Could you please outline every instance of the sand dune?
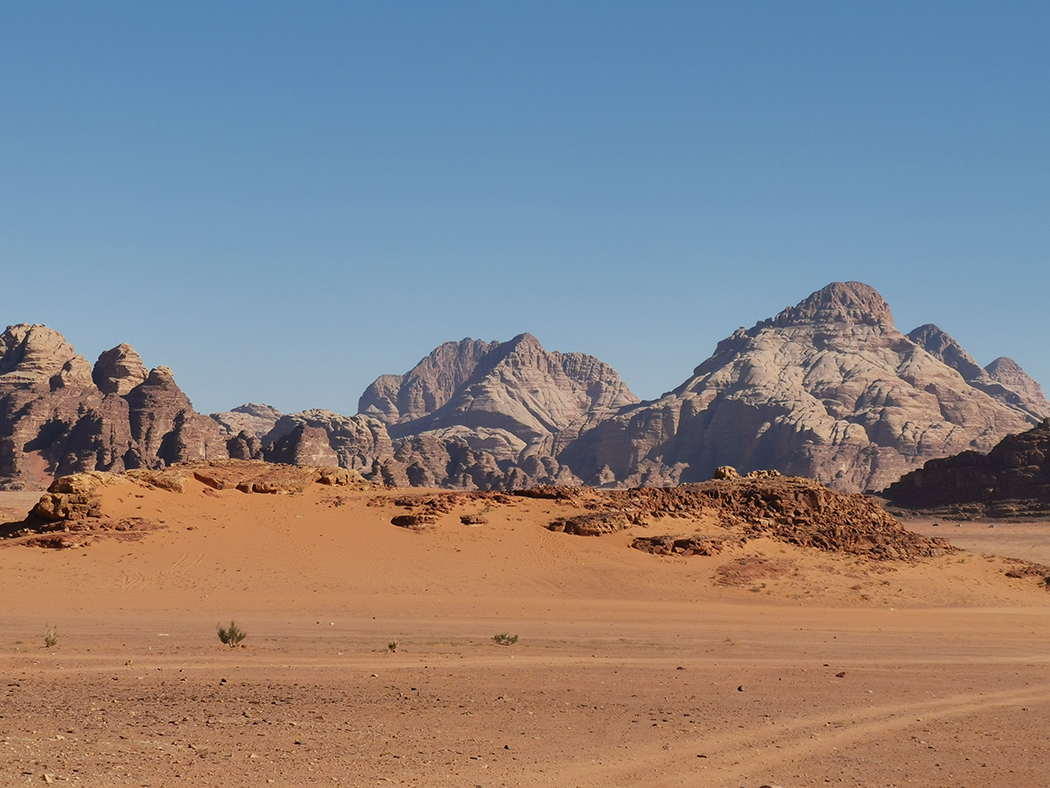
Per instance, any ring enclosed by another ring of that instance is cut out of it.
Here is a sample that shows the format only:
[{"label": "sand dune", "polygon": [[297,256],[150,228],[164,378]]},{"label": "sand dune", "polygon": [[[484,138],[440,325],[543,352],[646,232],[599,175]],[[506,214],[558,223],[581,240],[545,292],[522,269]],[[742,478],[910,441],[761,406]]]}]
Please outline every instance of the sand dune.
[{"label": "sand dune", "polygon": [[[634,535],[715,529],[709,521],[663,521],[595,538],[546,531],[551,519],[582,511],[572,502],[528,498],[463,502],[422,533],[391,525],[401,492],[312,485],[299,495],[266,495],[214,489],[192,479],[182,494],[129,483],[103,488],[103,511],[114,519],[139,517],[160,527],[140,533],[111,532],[82,547],[50,551],[7,540],[0,548],[0,664],[4,673],[0,778],[2,784],[65,780],[96,785],[423,785],[447,786],[809,785],[1044,785],[1050,768],[1041,722],[1050,707],[1050,596],[1039,578],[1006,579],[1008,560],[958,552],[914,563],[876,562],[759,539],[714,556],[660,557],[629,549]],[[740,586],[718,585],[722,566],[753,556],[780,567],[776,576],[733,576]],[[233,619],[249,633],[243,648],[227,649],[215,636],[215,624]],[[42,636],[47,623],[57,627],[59,645],[45,650]],[[495,645],[491,636],[504,631],[520,636],[513,646]],[[473,528],[461,523],[462,514],[482,514],[487,523]],[[998,547],[1009,550],[1012,529],[996,529]],[[1027,539],[1045,524],[1015,535]]]}]

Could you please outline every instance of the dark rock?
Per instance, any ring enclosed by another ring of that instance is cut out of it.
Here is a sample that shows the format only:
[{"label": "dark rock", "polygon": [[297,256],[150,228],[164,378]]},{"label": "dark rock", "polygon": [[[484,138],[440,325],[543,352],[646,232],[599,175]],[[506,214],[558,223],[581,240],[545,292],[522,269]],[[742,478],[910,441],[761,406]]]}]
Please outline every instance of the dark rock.
[{"label": "dark rock", "polygon": [[148,372],[137,352],[129,344],[122,344],[101,354],[96,362],[92,374],[92,379],[103,395],[115,394],[119,396],[124,396],[137,386],[145,382],[148,377]]},{"label": "dark rock", "polygon": [[563,518],[558,518],[550,523],[547,528],[552,531],[581,536],[598,536],[622,530],[631,524],[621,512],[595,512]]},{"label": "dark rock", "polygon": [[894,505],[911,509],[942,510],[953,506],[957,515],[967,511],[972,514],[999,517],[1014,517],[1040,514],[1050,509],[1050,418],[1027,432],[1007,436],[986,454],[969,451],[950,457],[928,461],[923,467],[904,476],[881,493]]}]

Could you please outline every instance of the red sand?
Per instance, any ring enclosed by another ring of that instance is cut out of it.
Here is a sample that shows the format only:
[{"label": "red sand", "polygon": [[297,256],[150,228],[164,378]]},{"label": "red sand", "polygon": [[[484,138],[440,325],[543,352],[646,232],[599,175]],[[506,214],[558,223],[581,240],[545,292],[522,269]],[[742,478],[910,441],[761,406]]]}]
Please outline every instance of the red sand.
[{"label": "red sand", "polygon": [[[115,517],[138,516],[164,523],[140,540],[104,539],[81,549],[45,550],[10,542],[0,546],[0,693],[0,784],[77,781],[87,785],[740,786],[834,784],[861,786],[1044,786],[1050,767],[1042,722],[1050,709],[1050,596],[1038,578],[1007,579],[1003,560],[963,552],[913,564],[877,564],[761,540],[716,557],[662,558],[629,549],[632,533],[686,532],[696,525],[677,521],[591,539],[548,532],[541,526],[572,509],[555,501],[525,499],[487,511],[483,527],[463,526],[458,516],[484,508],[481,501],[444,516],[433,531],[418,533],[392,526],[393,495],[314,486],[302,495],[262,495],[210,490],[195,482],[182,495],[127,484],[105,489],[104,510]],[[1043,560],[1050,524],[982,529],[980,550]],[[731,589],[714,585],[718,567],[745,555],[763,556],[786,568],[785,574]],[[242,649],[221,645],[214,627],[233,618],[249,633]],[[919,529],[950,539],[978,528],[925,523]],[[502,647],[491,640],[501,631],[519,635],[517,644]],[[46,626],[56,626],[58,645],[44,648]]]}]

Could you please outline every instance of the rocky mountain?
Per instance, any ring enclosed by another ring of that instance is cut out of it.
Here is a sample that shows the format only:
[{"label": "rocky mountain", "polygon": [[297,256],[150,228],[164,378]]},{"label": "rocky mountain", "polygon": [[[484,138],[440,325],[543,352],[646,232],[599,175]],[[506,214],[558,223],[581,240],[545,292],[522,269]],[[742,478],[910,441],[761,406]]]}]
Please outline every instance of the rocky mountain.
[{"label": "rocky mountain", "polygon": [[[522,334],[505,343],[466,339],[441,345],[404,375],[384,375],[370,385],[360,400],[358,417],[344,417],[324,411],[310,411],[285,417],[263,442],[266,459],[291,458],[303,453],[314,458],[329,450],[343,465],[392,484],[494,488],[579,481],[551,455],[556,437],[589,419],[602,417],[638,401],[611,367],[588,354],[547,352],[533,335]],[[327,437],[327,450],[318,431],[322,429]]]},{"label": "rocky mountain", "polygon": [[985,371],[992,380],[1002,385],[1018,397],[1021,405],[1034,414],[1039,415],[1050,414],[1050,402],[1047,398],[1040,384],[1030,377],[1016,362],[1006,357],[1001,357],[994,360],[985,367]]},{"label": "rocky mountain", "polygon": [[882,489],[929,460],[970,450],[987,452],[1008,434],[1024,432],[1050,414],[1044,391],[1013,362],[1003,357],[982,368],[952,337],[931,323],[902,335],[885,300],[867,284],[834,282],[772,318],[728,336],[682,385],[654,401],[639,402],[609,365],[587,354],[549,352],[529,333],[501,343],[469,339],[442,344],[405,374],[380,376],[362,395],[357,416],[316,409],[285,415],[267,405],[249,404],[209,416],[198,415],[166,366],[148,371],[131,346],[120,345],[102,354],[93,368],[56,332],[44,326],[12,326],[0,336],[0,486],[45,486],[54,474],[90,470],[152,469],[186,460],[257,459],[303,465],[340,465],[384,484],[491,489],[521,488],[538,485],[662,486],[707,480],[723,464],[747,471],[766,469],[817,479],[843,491]]},{"label": "rocky mountain", "polygon": [[594,419],[567,444],[554,446],[554,456],[588,484],[670,485],[707,479],[719,465],[732,465],[744,471],[765,468],[815,478],[841,490],[881,489],[927,460],[969,449],[988,450],[1007,434],[1025,430],[1050,411],[983,371],[952,339],[932,325],[921,328],[910,339],[895,328],[889,306],[875,290],[861,282],[834,283],[750,329],[742,328],[718,344],[713,356],[701,364],[684,384],[655,401],[627,407],[604,419]]},{"label": "rocky mountain", "polygon": [[374,417],[388,424],[410,422],[431,414],[446,403],[460,387],[469,380],[481,361],[499,342],[488,343],[468,338],[458,342],[445,342],[404,375],[382,375],[368,387],[359,400],[358,414]]},{"label": "rocky mountain", "polygon": [[983,368],[949,335],[933,324],[926,324],[909,333],[908,338],[958,372],[968,384],[1010,404],[1037,419],[1050,413],[1050,405],[1039,384],[1027,375],[1015,361],[1002,356]]},{"label": "rocky mountain", "polygon": [[1050,507],[1050,418],[1025,433],[1007,436],[987,453],[969,451],[950,457],[927,461],[924,466],[905,475],[881,493],[894,505],[912,509],[954,509],[960,514],[1011,516],[1035,513],[1044,515]]},{"label": "rocky mountain", "polygon": [[500,430],[524,443],[551,436],[590,413],[602,414],[619,407],[639,402],[611,367],[588,354],[547,352],[534,337],[526,332],[505,343],[467,339],[443,344],[403,376],[385,375],[376,380],[359,400],[359,414],[375,417],[391,425],[390,433],[397,437],[457,427],[469,430]]},{"label": "rocky mountain", "polygon": [[55,476],[87,470],[123,470],[133,468],[157,468],[175,462],[227,456],[226,442],[214,421],[196,413],[166,366],[147,372],[138,354],[127,344],[102,353],[94,368],[57,332],[45,326],[22,324],[8,327],[0,336],[0,487],[11,489],[45,488]]}]

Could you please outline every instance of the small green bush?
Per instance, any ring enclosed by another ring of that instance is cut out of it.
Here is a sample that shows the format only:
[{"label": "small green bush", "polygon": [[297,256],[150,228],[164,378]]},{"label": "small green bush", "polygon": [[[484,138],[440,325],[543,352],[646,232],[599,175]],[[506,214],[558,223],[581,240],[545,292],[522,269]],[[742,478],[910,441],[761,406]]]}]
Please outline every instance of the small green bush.
[{"label": "small green bush", "polygon": [[248,634],[236,626],[235,622],[232,619],[229,626],[225,628],[217,624],[217,630],[218,636],[222,643],[235,648]]},{"label": "small green bush", "polygon": [[508,633],[501,633],[493,636],[493,640],[496,644],[509,646],[517,642],[518,638],[516,634],[512,635]]},{"label": "small green bush", "polygon": [[44,634],[44,643],[46,648],[50,648],[56,645],[58,641],[58,636],[56,627],[48,625],[48,626]]}]

